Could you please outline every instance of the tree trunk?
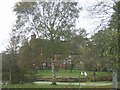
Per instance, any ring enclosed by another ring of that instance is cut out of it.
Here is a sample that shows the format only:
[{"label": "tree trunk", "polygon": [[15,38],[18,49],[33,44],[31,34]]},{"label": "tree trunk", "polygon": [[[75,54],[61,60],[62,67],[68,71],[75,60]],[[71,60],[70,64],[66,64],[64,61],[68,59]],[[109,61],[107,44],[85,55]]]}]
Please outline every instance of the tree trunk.
[{"label": "tree trunk", "polygon": [[9,84],[11,84],[11,67],[9,67]]},{"label": "tree trunk", "polygon": [[96,72],[94,68],[93,73],[93,81],[95,81],[96,77]]},{"label": "tree trunk", "polygon": [[56,79],[55,70],[55,66],[56,56],[56,54],[52,60],[52,84],[50,85],[56,85]]},{"label": "tree trunk", "polygon": [[117,90],[117,83],[118,83],[117,79],[117,75],[116,71],[113,71],[112,79],[113,85],[113,89]]},{"label": "tree trunk", "polygon": [[[0,53],[0,82],[2,82],[2,53]],[[2,87],[1,84],[0,87]]]},{"label": "tree trunk", "polygon": [[12,64],[11,60],[13,59],[13,55],[11,55],[9,61],[9,83],[10,85],[12,81],[11,80],[12,75],[11,70],[12,72],[11,66],[12,68]]}]

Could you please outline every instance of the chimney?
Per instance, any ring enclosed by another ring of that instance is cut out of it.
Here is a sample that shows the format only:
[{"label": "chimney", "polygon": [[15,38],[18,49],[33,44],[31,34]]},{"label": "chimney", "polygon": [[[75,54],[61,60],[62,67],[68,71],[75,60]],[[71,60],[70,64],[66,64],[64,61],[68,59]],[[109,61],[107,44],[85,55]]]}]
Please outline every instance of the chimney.
[{"label": "chimney", "polygon": [[31,36],[31,40],[34,39],[36,39],[36,36],[34,32]]}]

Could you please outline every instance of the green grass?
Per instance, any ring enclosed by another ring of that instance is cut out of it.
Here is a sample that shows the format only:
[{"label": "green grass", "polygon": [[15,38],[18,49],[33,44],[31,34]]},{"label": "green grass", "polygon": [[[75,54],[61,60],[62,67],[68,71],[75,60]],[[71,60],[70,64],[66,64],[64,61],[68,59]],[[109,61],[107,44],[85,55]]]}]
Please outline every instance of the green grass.
[{"label": "green grass", "polygon": [[[70,70],[65,71],[67,70],[58,70],[60,71],[56,72],[56,77],[74,77],[78,78],[79,77],[86,77],[84,75],[80,75],[80,71],[78,70],[73,70],[71,73]],[[50,77],[52,77],[52,73],[51,70],[43,70],[45,71],[39,70],[37,74],[37,76],[45,78],[44,77],[52,78]],[[110,72],[96,72],[96,76],[99,76],[97,77],[102,76],[110,76],[113,74]],[[87,75],[88,73],[87,77],[92,77],[93,76],[93,72],[91,71],[87,71]]]},{"label": "green grass", "polygon": [[[105,85],[101,86],[103,85],[99,86],[96,86],[92,85],[84,86],[83,84],[83,86],[68,84],[65,85],[61,84],[57,85],[45,84],[46,83],[40,84],[34,84],[30,83],[28,84],[12,84],[4,85],[1,87],[6,88],[80,88],[78,87],[83,88],[112,88],[112,85],[107,85],[103,86]],[[71,73],[70,70],[65,71],[67,70],[58,70],[60,71],[56,72],[56,77],[75,77],[76,78],[80,77],[84,77],[86,76],[80,75],[80,71],[78,70],[73,70]],[[52,73],[51,70],[43,70],[45,71],[39,70],[37,74],[38,78],[39,77],[47,78],[45,77],[50,78],[52,77]],[[96,72],[96,76],[99,76],[97,77],[102,76],[110,76],[113,74],[110,72]],[[87,71],[88,76],[87,77],[93,77],[93,72],[91,71]],[[88,84],[90,83],[92,83],[94,82],[83,82]],[[95,82],[95,83],[99,83],[100,82]],[[107,83],[109,82],[104,82]],[[69,81],[68,83],[70,83]]]},{"label": "green grass", "polygon": [[45,84],[41,85],[27,84],[22,84],[24,85],[20,84],[22,85],[18,84],[10,84],[12,85],[8,85],[1,87],[4,88],[63,88],[67,87],[72,88],[78,88],[80,86],[74,86],[72,85],[73,86],[68,85],[70,86],[64,85],[65,86],[61,85],[47,85]]}]

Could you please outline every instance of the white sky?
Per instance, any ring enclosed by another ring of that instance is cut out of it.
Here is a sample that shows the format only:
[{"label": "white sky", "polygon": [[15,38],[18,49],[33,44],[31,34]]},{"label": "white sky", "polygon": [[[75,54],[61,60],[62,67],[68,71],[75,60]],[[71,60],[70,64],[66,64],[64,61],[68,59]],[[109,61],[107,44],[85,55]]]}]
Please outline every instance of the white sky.
[{"label": "white sky", "polygon": [[[14,6],[14,5],[17,1],[21,1],[19,0],[2,0],[0,4],[0,52],[4,50],[5,50],[6,46],[7,47],[9,40],[9,34],[11,31],[13,25],[14,25],[16,18],[14,12],[12,10]],[[80,17],[79,21],[78,19],[79,23],[77,25],[78,27],[85,28],[88,32],[92,32],[91,31],[94,26],[91,19],[87,18],[86,13],[87,12],[82,13],[79,15],[83,17]],[[92,2],[96,0],[82,0],[79,2],[83,3],[82,6],[85,7],[91,3],[94,3]],[[86,2],[88,3],[85,3]]]},{"label": "white sky", "polygon": [[5,48],[7,45],[9,41],[9,34],[11,31],[13,24],[15,21],[15,16],[12,10],[15,3],[16,2],[20,0],[2,0],[0,3],[0,52],[4,50],[5,50]]}]

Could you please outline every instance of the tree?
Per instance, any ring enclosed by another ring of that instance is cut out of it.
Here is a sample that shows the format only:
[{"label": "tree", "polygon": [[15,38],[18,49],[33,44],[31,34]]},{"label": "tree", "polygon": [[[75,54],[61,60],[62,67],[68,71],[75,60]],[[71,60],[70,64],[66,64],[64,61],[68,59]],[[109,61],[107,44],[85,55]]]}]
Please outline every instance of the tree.
[{"label": "tree", "polygon": [[62,41],[66,41],[70,36],[71,32],[74,30],[75,22],[79,15],[80,9],[81,9],[77,4],[77,2],[42,2],[39,1],[35,2],[20,2],[15,5],[14,10],[16,13],[17,17],[16,26],[16,30],[20,32],[19,34],[20,36],[24,35],[26,38],[28,33],[29,34],[32,30],[33,31],[37,34],[38,39],[39,38],[50,40],[51,46],[50,44],[51,52],[51,56],[50,56],[52,63],[53,79],[52,84],[54,85],[56,84],[55,77],[55,66],[54,68],[56,58],[59,52],[58,47],[59,49],[59,46],[55,47],[56,40]]},{"label": "tree", "polygon": [[10,39],[8,47],[7,46],[5,53],[4,51],[3,65],[3,75],[5,74],[9,74],[6,76],[9,76],[4,78],[4,75],[3,78],[3,79],[8,78],[9,83],[18,83],[19,81],[20,75],[20,71],[17,65],[18,55],[18,51],[19,45],[18,47],[19,39],[20,38],[15,35],[15,32],[13,29],[12,32],[10,35]]},{"label": "tree", "polygon": [[[92,10],[96,12],[94,13],[93,14],[99,17],[100,17],[104,19],[101,19],[101,24],[99,25],[100,27],[103,26],[101,27],[105,26],[105,28],[108,28],[112,30],[113,32],[113,33],[111,36],[112,39],[115,39],[116,42],[114,42],[114,44],[111,43],[110,47],[113,47],[108,54],[108,55],[111,59],[111,56],[114,63],[115,64],[117,65],[113,68],[117,68],[117,66],[119,69],[119,64],[118,64],[120,60],[119,55],[119,47],[120,49],[119,44],[120,39],[119,41],[120,36],[119,38],[120,34],[119,36],[120,26],[120,22],[119,24],[120,19],[118,18],[120,18],[120,14],[118,13],[120,13],[119,8],[120,8],[120,4],[119,4],[120,2],[117,0],[118,1],[114,0],[109,1],[111,2],[105,3],[105,1],[101,1],[96,5],[93,6],[93,9],[95,10]],[[120,74],[119,73],[120,70],[118,69],[117,69],[118,71],[118,79]],[[109,3],[113,2],[112,3],[112,4]],[[117,41],[119,43],[116,43]],[[117,60],[117,64],[116,62]]]},{"label": "tree", "polygon": [[38,54],[37,54],[39,49],[40,48],[36,47],[38,50],[32,49],[35,48],[34,46],[30,44],[30,43],[26,41],[22,47],[20,48],[19,55],[19,59],[17,63],[20,68],[20,69],[23,73],[22,72],[23,79],[20,81],[25,82],[29,82],[34,81],[36,76],[35,77],[36,73],[36,69],[37,71],[36,66],[37,68],[39,63],[40,65],[40,62],[38,58]]},{"label": "tree", "polygon": [[[118,73],[118,82],[120,81],[120,63],[119,65],[120,59],[120,52],[119,54],[120,50],[120,44],[119,46],[120,40],[120,1],[116,1],[114,7],[113,8],[114,12],[111,19],[110,28],[114,30],[116,32],[112,35],[114,35],[113,39],[116,40],[115,45],[117,45],[116,49],[115,47],[113,48],[117,50],[116,51],[116,54],[112,52],[109,53],[112,54],[115,59],[115,61],[117,68],[116,66]],[[120,89],[120,83],[118,83],[118,85]]]},{"label": "tree", "polygon": [[[70,51],[72,55],[71,54],[71,59],[74,64],[78,63],[83,62],[85,63],[86,59],[85,57],[84,59],[84,55],[86,57],[87,55],[87,53],[83,53],[88,51],[84,48],[88,45],[88,41],[90,40],[88,40],[86,31],[83,29],[79,29],[75,31],[74,32],[72,36],[71,34],[70,47]],[[73,66],[72,63],[71,66]]]},{"label": "tree", "polygon": [[[117,53],[119,52],[115,50],[117,50],[116,47],[118,48],[117,46],[117,42],[119,41],[118,39],[119,35],[117,35],[117,34],[119,30],[119,24],[118,26],[119,22],[118,18],[119,16],[119,9],[118,11],[119,5],[117,4],[120,4],[116,1],[112,0],[109,2],[107,0],[105,1],[98,1],[97,4],[92,6],[92,13],[94,17],[99,19],[100,17],[101,19],[101,23],[100,21],[99,27],[100,27],[104,28],[99,30],[108,30],[106,31],[100,31],[107,34],[105,35],[109,37],[105,37],[107,38],[111,38],[109,42],[110,42],[109,45],[111,48],[115,48],[109,51],[114,51],[114,52],[115,55],[115,52],[117,56],[113,55],[109,55],[110,57],[113,56],[115,60],[119,55]],[[109,52],[108,54],[114,53],[113,52]],[[114,41],[111,40],[115,39],[114,40]],[[109,3],[106,3],[107,2]],[[116,61],[115,62],[116,64]]]},{"label": "tree", "polygon": [[2,82],[10,81],[11,83],[11,72],[8,70],[10,70],[9,67],[5,67],[10,65],[9,62],[9,58],[10,60],[9,56],[9,54],[8,56],[5,52],[3,53],[2,53],[1,57],[2,55]]},{"label": "tree", "polygon": [[[104,62],[109,63],[108,58],[107,54],[106,56],[105,53],[106,55],[106,50],[108,50],[108,48],[110,40],[110,34],[111,34],[110,30],[99,30],[101,31],[97,31],[99,32],[97,33],[91,37],[91,40],[93,45],[92,49],[93,47],[93,51],[94,53],[96,58],[102,62],[103,62],[106,63]],[[105,65],[103,64],[103,66],[107,66]]]},{"label": "tree", "polygon": [[109,0],[103,1],[105,0],[99,0],[101,1],[96,0],[96,3],[92,4],[94,5],[89,6],[87,10],[88,10],[89,13],[90,11],[90,18],[91,16],[94,20],[95,18],[95,23],[97,23],[97,25],[95,29],[96,31],[101,30],[108,27],[109,24],[111,19],[112,14],[114,13],[113,6],[115,4],[115,0]]}]

